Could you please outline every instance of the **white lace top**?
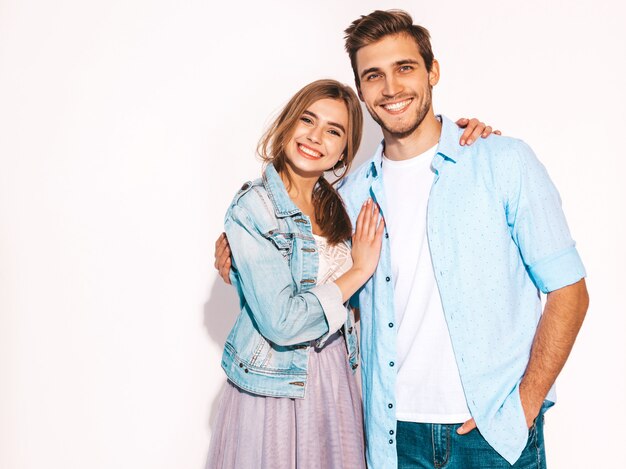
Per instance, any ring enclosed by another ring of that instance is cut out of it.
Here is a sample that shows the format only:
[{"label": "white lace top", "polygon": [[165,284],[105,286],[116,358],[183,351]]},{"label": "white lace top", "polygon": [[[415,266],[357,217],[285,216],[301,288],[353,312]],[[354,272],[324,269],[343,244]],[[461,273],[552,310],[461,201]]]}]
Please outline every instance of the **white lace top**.
[{"label": "white lace top", "polygon": [[322,284],[336,280],[340,276],[352,267],[351,249],[344,243],[340,243],[336,245],[332,246],[328,243],[325,237],[313,234],[318,250],[319,263],[318,272],[318,284]]}]

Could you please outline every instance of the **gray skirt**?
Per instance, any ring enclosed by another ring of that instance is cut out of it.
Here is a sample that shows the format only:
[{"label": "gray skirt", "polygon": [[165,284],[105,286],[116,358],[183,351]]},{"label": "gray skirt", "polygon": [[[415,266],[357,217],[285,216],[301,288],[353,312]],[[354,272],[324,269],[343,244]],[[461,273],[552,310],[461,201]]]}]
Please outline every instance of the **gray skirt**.
[{"label": "gray skirt", "polygon": [[229,381],[222,396],[214,428],[206,469],[318,469],[322,468],[345,469],[365,469],[363,425],[360,393],[348,361],[344,336],[336,333],[322,349],[310,348],[306,396],[302,399],[278,398],[255,395],[242,390]]}]

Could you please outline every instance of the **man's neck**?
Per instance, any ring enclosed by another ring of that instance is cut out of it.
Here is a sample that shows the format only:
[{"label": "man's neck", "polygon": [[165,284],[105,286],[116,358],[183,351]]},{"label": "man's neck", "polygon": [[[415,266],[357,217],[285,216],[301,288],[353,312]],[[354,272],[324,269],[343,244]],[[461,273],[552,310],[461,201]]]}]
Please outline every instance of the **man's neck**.
[{"label": "man's neck", "polygon": [[405,160],[416,156],[435,146],[439,140],[442,125],[431,110],[416,129],[408,136],[402,138],[398,138],[383,129],[384,142],[385,148],[385,156],[391,160]]}]

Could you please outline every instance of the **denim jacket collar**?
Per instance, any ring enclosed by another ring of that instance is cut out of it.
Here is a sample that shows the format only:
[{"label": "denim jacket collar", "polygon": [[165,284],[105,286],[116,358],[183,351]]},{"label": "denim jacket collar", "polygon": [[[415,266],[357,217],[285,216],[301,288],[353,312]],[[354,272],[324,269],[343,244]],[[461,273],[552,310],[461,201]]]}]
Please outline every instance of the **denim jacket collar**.
[{"label": "denim jacket collar", "polygon": [[[445,116],[441,115],[435,116],[441,121],[442,125],[441,133],[437,150],[437,156],[439,156],[444,160],[456,163],[460,155],[458,142],[459,138],[459,130],[457,125]],[[367,174],[372,175],[374,179],[380,177],[380,169],[382,166],[382,158],[384,150],[384,140],[379,144],[371,161],[371,166]],[[441,162],[437,157],[434,162],[435,170]]]},{"label": "denim jacket collar", "polygon": [[274,210],[277,217],[288,217],[302,212],[293,202],[289,196],[283,182],[273,164],[269,163],[266,167],[263,174],[263,184],[274,207]]}]

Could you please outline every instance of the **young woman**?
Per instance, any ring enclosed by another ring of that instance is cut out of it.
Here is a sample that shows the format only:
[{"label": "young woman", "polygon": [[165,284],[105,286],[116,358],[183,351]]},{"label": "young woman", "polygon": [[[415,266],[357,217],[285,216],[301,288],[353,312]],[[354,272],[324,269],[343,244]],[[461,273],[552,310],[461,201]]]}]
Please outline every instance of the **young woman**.
[{"label": "young woman", "polygon": [[363,205],[353,237],[351,222],[335,189],[324,177],[324,171],[347,172],[359,146],[362,126],[362,114],[358,98],[350,88],[332,80],[320,80],[305,86],[288,103],[262,139],[259,148],[266,165],[262,178],[244,185],[236,195],[226,215],[225,226],[232,253],[232,281],[240,294],[241,312],[226,342],[222,362],[229,381],[220,403],[208,463],[208,468],[365,468],[361,402],[354,375],[358,364],[357,341],[352,315],[344,304],[373,273],[378,261],[384,226],[376,206],[369,200]]},{"label": "young woman", "polygon": [[[222,361],[228,380],[215,423],[207,467],[211,469],[233,468],[302,469],[312,468],[365,469],[361,400],[354,375],[358,365],[358,345],[352,312],[346,306],[348,300],[372,275],[378,262],[384,228],[377,206],[370,200],[366,200],[357,219],[354,232],[339,195],[323,175],[331,169],[340,180],[348,171],[360,144],[362,117],[359,101],[352,89],[333,80],[319,80],[304,87],[293,96],[261,140],[258,151],[266,163],[262,178],[243,184],[226,213],[225,228],[232,255],[229,278],[239,293],[241,311],[225,345]],[[229,254],[220,240],[220,252]]]}]

